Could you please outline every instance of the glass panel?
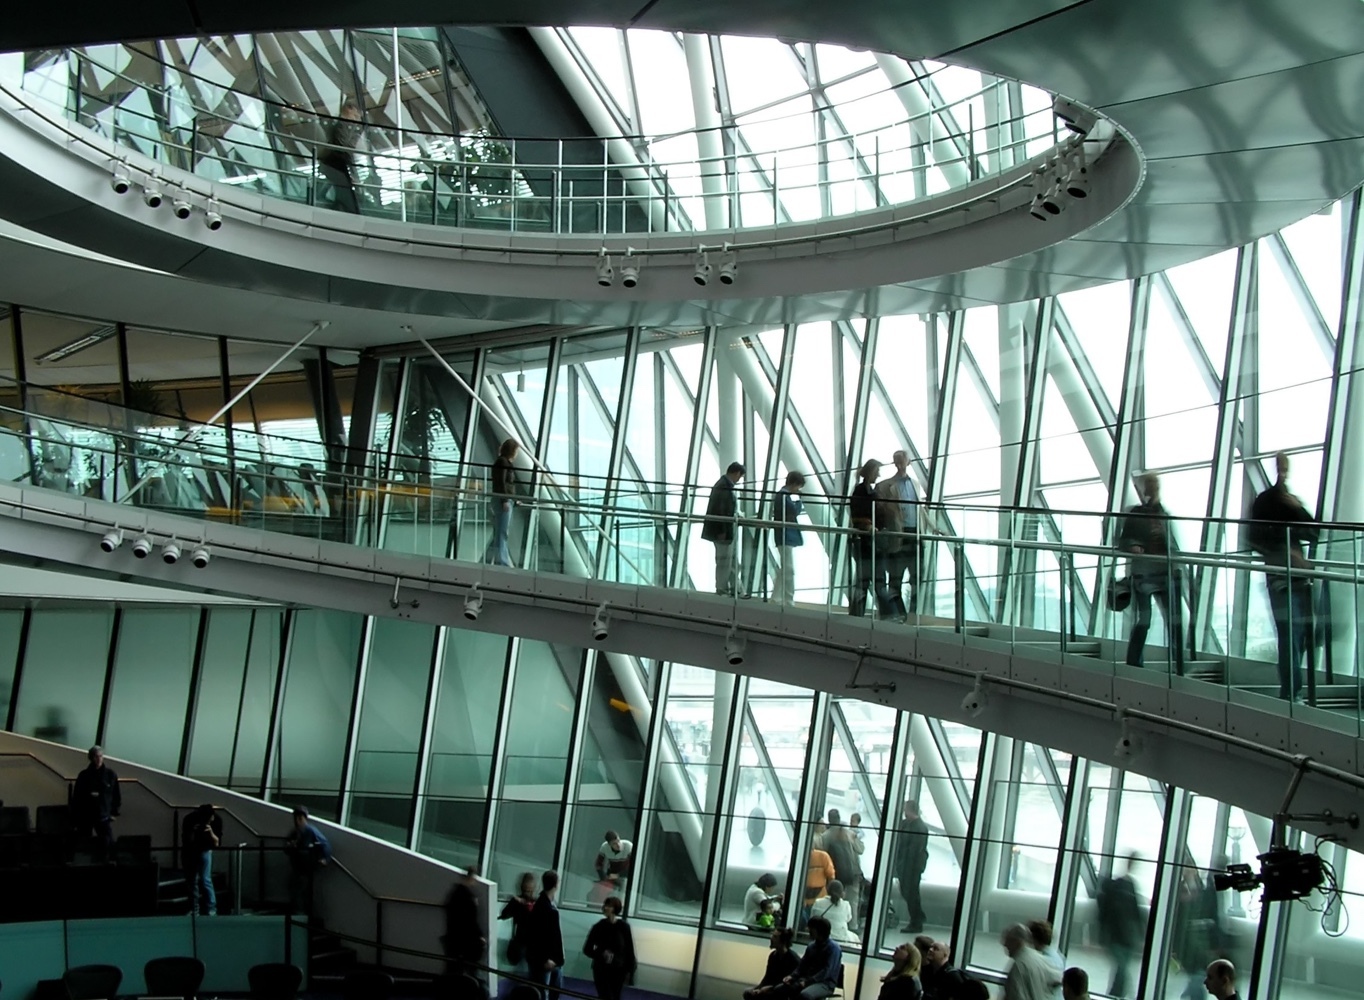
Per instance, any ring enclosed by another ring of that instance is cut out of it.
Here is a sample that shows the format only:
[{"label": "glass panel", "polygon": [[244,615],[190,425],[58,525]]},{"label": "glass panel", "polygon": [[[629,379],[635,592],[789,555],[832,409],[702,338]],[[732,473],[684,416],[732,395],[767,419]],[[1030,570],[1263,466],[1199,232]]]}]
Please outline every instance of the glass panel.
[{"label": "glass panel", "polygon": [[18,645],[21,634],[24,611],[18,610],[0,610],[0,718],[7,719],[13,695],[13,683],[17,661]]},{"label": "glass panel", "polygon": [[419,751],[426,706],[435,634],[435,627],[396,619],[378,618],[374,619],[365,680],[351,791],[349,826],[395,843],[406,844],[411,825]]},{"label": "glass panel", "polygon": [[14,727],[15,731],[54,742],[85,748],[95,742],[114,613],[112,609],[88,610],[33,609]]},{"label": "glass panel", "polygon": [[301,610],[294,617],[277,748],[276,773],[272,779],[275,799],[309,806],[319,817],[333,819],[337,817],[346,743],[351,721],[360,640],[364,625],[364,616],[335,611]]},{"label": "glass panel", "polygon": [[[169,609],[126,609],[121,617],[106,727],[105,740],[109,753],[158,769],[175,772],[179,769],[183,724],[188,707],[189,686],[200,619],[199,609],[193,607]],[[146,724],[149,717],[159,720],[157,725]]]}]

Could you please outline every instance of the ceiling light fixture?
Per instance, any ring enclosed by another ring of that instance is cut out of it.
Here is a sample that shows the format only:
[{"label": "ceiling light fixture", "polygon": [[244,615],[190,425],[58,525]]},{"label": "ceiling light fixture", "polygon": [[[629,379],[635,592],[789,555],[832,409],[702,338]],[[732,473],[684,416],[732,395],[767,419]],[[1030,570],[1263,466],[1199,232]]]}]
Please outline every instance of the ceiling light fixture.
[{"label": "ceiling light fixture", "polygon": [[116,160],[112,169],[111,182],[111,188],[116,194],[125,195],[131,188],[131,177],[127,163],[123,160]]},{"label": "ceiling light fixture", "polygon": [[155,173],[148,176],[143,185],[143,201],[149,208],[156,209],[163,203],[164,198],[160,175]]},{"label": "ceiling light fixture", "polygon": [[1083,199],[1088,196],[1090,189],[1090,180],[1087,169],[1087,162],[1085,152],[1082,143],[1077,143],[1070,152],[1067,159],[1068,169],[1064,186],[1066,194],[1075,199]]},{"label": "ceiling light fixture", "polygon": [[204,222],[205,227],[211,231],[215,232],[221,229],[223,224],[223,219],[219,211],[219,206],[216,199],[209,201],[205,211]]},{"label": "ceiling light fixture", "polygon": [[696,284],[700,286],[707,286],[712,272],[712,266],[709,261],[704,247],[698,247],[693,277]]},{"label": "ceiling light fixture", "polygon": [[602,247],[599,252],[599,257],[596,269],[597,283],[603,287],[610,287],[614,280],[614,271],[605,247]]},{"label": "ceiling light fixture", "polygon": [[96,345],[114,336],[117,331],[115,325],[107,325],[96,329],[81,337],[52,349],[36,357],[34,363],[43,364],[60,361],[70,356]]},{"label": "ceiling light fixture", "polygon": [[192,213],[192,206],[188,198],[188,192],[182,191],[173,196],[172,207],[173,213],[178,219],[183,220],[189,219]]},{"label": "ceiling light fixture", "polygon": [[591,631],[594,640],[598,642],[606,640],[609,634],[610,618],[608,607],[605,602],[598,607],[591,623]]},{"label": "ceiling light fixture", "polygon": [[1095,113],[1072,101],[1057,95],[1053,102],[1053,112],[1056,118],[1062,122],[1066,129],[1075,134],[1083,137],[1088,136],[1097,124],[1098,119]]},{"label": "ceiling light fixture", "polygon": [[622,285],[627,288],[637,287],[640,269],[638,261],[634,256],[634,250],[632,247],[627,249],[621,265],[621,275]]}]

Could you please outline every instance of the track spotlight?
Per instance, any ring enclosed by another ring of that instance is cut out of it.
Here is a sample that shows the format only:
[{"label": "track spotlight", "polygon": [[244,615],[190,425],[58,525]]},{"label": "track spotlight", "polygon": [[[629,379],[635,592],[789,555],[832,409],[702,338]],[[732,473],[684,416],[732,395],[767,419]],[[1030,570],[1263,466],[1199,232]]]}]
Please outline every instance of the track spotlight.
[{"label": "track spotlight", "polygon": [[122,195],[127,194],[131,187],[131,179],[129,170],[125,161],[119,160],[114,163],[111,179],[111,188],[117,194]]},{"label": "track spotlight", "polygon": [[173,538],[169,543],[164,546],[162,554],[163,559],[166,564],[171,565],[177,563],[181,556],[182,552],[180,544]]},{"label": "track spotlight", "polygon": [[597,278],[597,282],[600,286],[609,287],[613,284],[614,278],[614,271],[609,258],[604,247],[600,251],[596,270]]},{"label": "track spotlight", "polygon": [[708,256],[703,248],[698,248],[696,262],[693,277],[696,284],[700,286],[706,286],[709,282],[712,271],[712,266],[708,260]]},{"label": "track spotlight", "polygon": [[143,201],[150,208],[155,209],[160,207],[164,199],[161,181],[159,175],[154,174],[149,176],[143,184]]},{"label": "track spotlight", "polygon": [[637,287],[640,268],[634,256],[633,248],[627,250],[620,269],[622,285],[627,288]]},{"label": "track spotlight", "polygon": [[734,284],[737,273],[737,258],[731,254],[727,259],[722,262],[719,268],[718,276],[721,283],[725,285],[730,285]]},{"label": "track spotlight", "polygon": [[1124,711],[1119,710],[1118,719],[1120,726],[1120,734],[1114,748],[1115,757],[1121,760],[1132,758],[1141,752],[1141,742],[1139,736],[1132,727],[1131,720]]},{"label": "track spotlight", "polygon": [[194,566],[199,569],[205,569],[210,562],[211,556],[210,550],[205,544],[201,543],[191,553],[191,561]]},{"label": "track spotlight", "polygon": [[518,372],[516,380],[516,391],[523,394],[526,390],[526,386],[527,382],[525,373],[523,370]]},{"label": "track spotlight", "polygon": [[153,548],[153,541],[149,535],[143,533],[137,537],[133,543],[132,548],[134,556],[140,559],[146,558],[151,552]]},{"label": "track spotlight", "polygon": [[471,621],[477,621],[482,611],[484,600],[484,596],[475,583],[466,596],[464,604],[464,617]]},{"label": "track spotlight", "polygon": [[747,639],[739,633],[736,626],[732,626],[727,634],[725,642],[725,655],[728,663],[732,666],[738,666],[744,663]]},{"label": "track spotlight", "polygon": [[984,686],[984,673],[977,675],[975,683],[973,687],[964,698],[961,705],[963,711],[975,718],[983,713],[988,704],[988,696]]},{"label": "track spotlight", "polygon": [[1050,216],[1044,205],[1048,175],[1044,167],[1033,174],[1033,195],[1030,207],[1030,214],[1035,218],[1041,221],[1046,221]]},{"label": "track spotlight", "polygon": [[1067,99],[1057,96],[1053,102],[1053,112],[1056,118],[1062,122],[1069,131],[1080,136],[1087,136],[1093,129],[1097,123],[1097,114]]},{"label": "track spotlight", "polygon": [[217,231],[221,229],[223,224],[223,220],[221,215],[218,210],[218,203],[215,201],[210,201],[205,211],[204,222],[205,226],[211,231]]},{"label": "track spotlight", "polygon": [[186,193],[181,193],[174,196],[172,203],[172,210],[176,218],[183,220],[189,219],[192,213],[192,207],[189,201]]},{"label": "track spotlight", "polygon": [[609,634],[610,617],[607,604],[603,603],[598,608],[591,623],[591,631],[594,640],[598,642],[606,640]]},{"label": "track spotlight", "polygon": [[1083,199],[1087,197],[1090,189],[1090,182],[1085,154],[1082,145],[1077,145],[1072,151],[1068,159],[1068,170],[1064,184],[1065,193],[1074,199]]},{"label": "track spotlight", "polygon": [[102,550],[107,553],[111,553],[121,547],[123,540],[123,534],[121,529],[116,527],[104,535],[100,543]]}]

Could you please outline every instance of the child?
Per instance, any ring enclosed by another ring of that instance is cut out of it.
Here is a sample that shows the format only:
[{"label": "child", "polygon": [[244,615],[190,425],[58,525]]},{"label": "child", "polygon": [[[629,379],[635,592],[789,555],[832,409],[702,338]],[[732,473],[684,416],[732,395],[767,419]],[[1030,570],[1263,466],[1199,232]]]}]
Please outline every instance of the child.
[{"label": "child", "polygon": [[771,930],[775,928],[775,911],[774,902],[771,898],[763,900],[757,920],[757,926],[762,929]]}]

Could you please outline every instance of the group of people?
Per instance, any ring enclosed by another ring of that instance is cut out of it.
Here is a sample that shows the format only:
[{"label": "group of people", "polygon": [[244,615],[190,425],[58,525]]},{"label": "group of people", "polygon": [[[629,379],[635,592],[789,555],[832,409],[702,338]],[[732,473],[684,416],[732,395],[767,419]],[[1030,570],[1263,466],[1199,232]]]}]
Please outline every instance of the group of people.
[{"label": "group of people", "polygon": [[[551,870],[540,875],[538,895],[535,874],[527,872],[520,877],[518,893],[509,899],[498,918],[512,921],[512,931],[507,949],[507,960],[515,968],[524,967],[528,979],[542,986],[546,1000],[556,1000],[563,985],[565,949],[557,901],[559,874]],[[601,903],[602,918],[589,931],[583,945],[583,953],[590,959],[595,990],[603,1000],[620,1000],[626,983],[637,967],[633,936],[629,925],[623,917],[623,901],[619,895],[609,895]]]},{"label": "group of people", "polygon": [[[1311,579],[1296,571],[1312,569],[1306,549],[1319,538],[1319,524],[1288,486],[1290,458],[1283,452],[1275,455],[1276,481],[1256,496],[1250,508],[1244,541],[1262,558],[1267,568],[1266,585],[1277,636],[1277,661],[1281,699],[1301,701],[1304,663],[1313,647],[1313,587]],[[1129,557],[1129,573],[1122,586],[1134,613],[1126,656],[1127,665],[1143,667],[1144,649],[1150,628],[1153,602],[1160,608],[1169,636],[1169,650],[1174,673],[1182,673],[1186,646],[1183,622],[1183,576],[1175,555],[1178,549],[1170,531],[1170,514],[1161,501],[1159,475],[1147,472],[1135,480],[1139,503],[1125,511],[1117,547]]]}]

